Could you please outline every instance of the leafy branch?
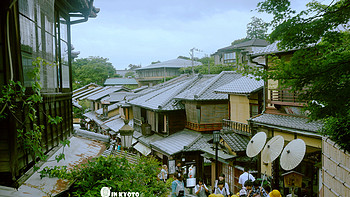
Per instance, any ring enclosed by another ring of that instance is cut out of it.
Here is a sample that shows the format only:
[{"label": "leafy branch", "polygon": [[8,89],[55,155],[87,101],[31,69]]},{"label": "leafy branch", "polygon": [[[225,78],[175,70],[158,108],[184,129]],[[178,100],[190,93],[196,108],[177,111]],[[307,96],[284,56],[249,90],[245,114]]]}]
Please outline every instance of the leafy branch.
[{"label": "leafy branch", "polygon": [[[2,93],[2,97],[0,99],[0,106],[3,106],[0,111],[0,118],[5,119],[11,116],[16,119],[19,124],[19,128],[17,130],[17,138],[19,142],[22,146],[24,150],[31,156],[34,162],[34,170],[37,170],[39,168],[35,165],[37,162],[37,158],[43,161],[47,161],[47,156],[44,152],[41,141],[42,141],[42,134],[46,126],[38,124],[38,115],[37,106],[43,101],[43,97],[41,93],[40,72],[41,66],[54,66],[43,59],[39,57],[32,62],[33,70],[27,74],[33,79],[31,89],[33,94],[27,95],[26,92],[26,87],[22,85],[21,81],[10,81],[7,85],[3,86],[1,93]],[[63,120],[62,117],[52,117],[48,114],[49,123],[57,125],[59,123]],[[17,110],[23,110],[26,115],[23,120],[15,115]],[[65,157],[61,155],[57,160],[59,160]],[[65,142],[65,146],[70,143]]]}]

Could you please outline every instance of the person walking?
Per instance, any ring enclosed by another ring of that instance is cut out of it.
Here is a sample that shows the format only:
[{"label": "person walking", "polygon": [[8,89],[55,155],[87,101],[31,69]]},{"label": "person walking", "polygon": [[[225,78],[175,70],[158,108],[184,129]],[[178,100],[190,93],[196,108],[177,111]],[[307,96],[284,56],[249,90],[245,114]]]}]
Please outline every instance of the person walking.
[{"label": "person walking", "polygon": [[210,192],[209,191],[206,185],[204,184],[202,179],[200,178],[198,179],[198,183],[195,187],[195,194],[199,197],[207,197],[206,192]]},{"label": "person walking", "polygon": [[185,189],[183,181],[182,182],[183,178],[181,174],[180,176],[177,172],[176,177],[176,181],[175,179],[172,183],[172,197],[184,197],[185,195]]},{"label": "person walking", "polygon": [[245,183],[247,180],[251,180],[253,182],[255,181],[255,177],[251,174],[249,173],[249,169],[245,167],[244,170],[244,172],[240,175],[239,180],[239,182],[238,182],[241,186],[243,188],[245,184]]},{"label": "person walking", "polygon": [[159,175],[160,180],[164,182],[166,182],[168,176],[168,172],[167,165],[163,165]]}]

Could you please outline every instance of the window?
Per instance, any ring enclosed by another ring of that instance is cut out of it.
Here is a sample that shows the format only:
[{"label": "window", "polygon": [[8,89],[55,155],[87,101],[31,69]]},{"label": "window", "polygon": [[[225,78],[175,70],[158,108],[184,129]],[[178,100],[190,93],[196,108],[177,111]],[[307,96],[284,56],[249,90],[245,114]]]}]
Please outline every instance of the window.
[{"label": "window", "polygon": [[233,53],[228,53],[224,54],[224,63],[232,63],[236,62],[236,56],[235,52],[231,52]]},{"label": "window", "polygon": [[70,72],[69,68],[70,64],[69,59],[69,46],[68,41],[69,36],[68,17],[59,11],[55,10],[54,1],[18,0],[20,28],[21,46],[21,52],[23,71],[23,78],[25,87],[31,87],[33,79],[30,74],[33,69],[32,62],[39,56],[52,65],[41,66],[40,70],[41,74],[40,80],[43,93],[50,93],[66,91],[70,91]]}]

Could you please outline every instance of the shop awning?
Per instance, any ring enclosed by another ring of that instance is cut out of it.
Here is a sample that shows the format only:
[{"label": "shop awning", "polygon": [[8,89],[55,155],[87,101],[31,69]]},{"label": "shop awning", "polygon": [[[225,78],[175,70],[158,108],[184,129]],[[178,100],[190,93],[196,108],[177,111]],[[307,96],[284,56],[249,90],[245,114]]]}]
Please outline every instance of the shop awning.
[{"label": "shop awning", "polygon": [[150,154],[151,153],[151,149],[144,145],[139,142],[135,145],[134,144],[134,148],[141,153],[146,156]]}]

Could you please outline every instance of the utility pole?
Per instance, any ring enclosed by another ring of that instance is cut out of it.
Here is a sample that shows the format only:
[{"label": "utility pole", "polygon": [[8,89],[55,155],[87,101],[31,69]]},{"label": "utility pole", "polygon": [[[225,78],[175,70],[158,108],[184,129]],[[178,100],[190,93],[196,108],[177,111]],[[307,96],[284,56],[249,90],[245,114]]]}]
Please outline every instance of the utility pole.
[{"label": "utility pole", "polygon": [[190,54],[192,62],[192,75],[194,75],[194,51],[202,52],[202,51],[196,48],[192,48],[191,50],[190,48]]}]

